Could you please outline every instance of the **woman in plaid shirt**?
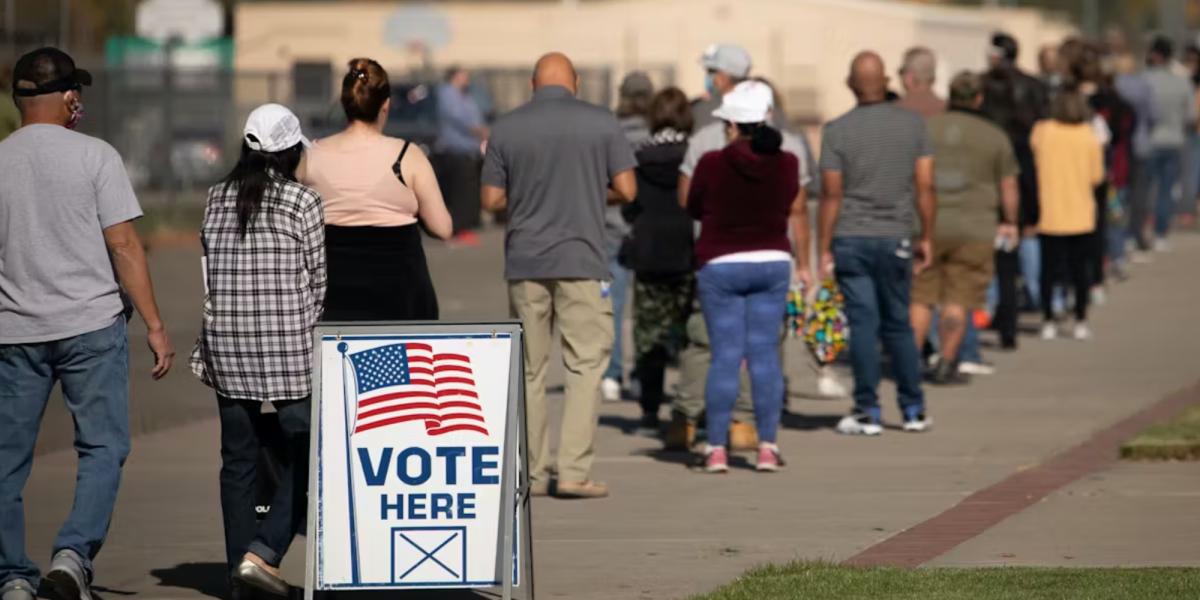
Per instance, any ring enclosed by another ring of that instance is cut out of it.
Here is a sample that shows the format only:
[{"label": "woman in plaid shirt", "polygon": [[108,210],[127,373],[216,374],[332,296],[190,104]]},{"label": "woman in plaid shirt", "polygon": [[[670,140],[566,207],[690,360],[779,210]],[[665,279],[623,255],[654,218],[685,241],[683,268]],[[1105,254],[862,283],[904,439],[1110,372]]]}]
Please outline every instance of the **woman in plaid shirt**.
[{"label": "woman in plaid shirt", "polygon": [[[252,112],[246,125],[240,161],[227,178],[210,189],[202,228],[206,287],[202,330],[190,363],[197,376],[216,391],[222,431],[220,488],[232,598],[249,597],[245,585],[286,597],[289,588],[277,569],[305,515],[306,463],[311,391],[312,329],[321,315],[326,285],[323,207],[318,193],[296,182],[295,173],[307,140],[302,136],[298,119],[283,106],[268,103]],[[279,461],[279,482],[265,520],[256,524],[256,469],[260,447],[267,447]],[[274,406],[283,434],[276,439],[264,435],[262,408],[265,402]]]}]

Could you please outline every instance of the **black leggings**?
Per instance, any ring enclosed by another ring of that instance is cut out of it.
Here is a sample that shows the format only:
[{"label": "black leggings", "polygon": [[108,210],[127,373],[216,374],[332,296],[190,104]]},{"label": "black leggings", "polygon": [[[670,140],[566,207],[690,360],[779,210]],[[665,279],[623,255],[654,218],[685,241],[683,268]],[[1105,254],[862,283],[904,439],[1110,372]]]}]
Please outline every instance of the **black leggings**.
[{"label": "black leggings", "polygon": [[1062,236],[1056,235],[1041,235],[1041,307],[1046,321],[1053,319],[1053,289],[1057,284],[1071,282],[1074,292],[1074,309],[1075,317],[1078,322],[1086,321],[1092,281],[1091,267],[1093,263],[1094,245],[1094,233]]}]

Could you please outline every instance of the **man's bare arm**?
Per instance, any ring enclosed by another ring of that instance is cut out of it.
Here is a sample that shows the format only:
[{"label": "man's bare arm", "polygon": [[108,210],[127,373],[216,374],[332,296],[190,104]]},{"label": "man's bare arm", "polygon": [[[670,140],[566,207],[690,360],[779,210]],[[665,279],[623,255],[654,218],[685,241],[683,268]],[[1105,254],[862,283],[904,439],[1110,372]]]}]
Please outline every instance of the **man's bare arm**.
[{"label": "man's bare arm", "polygon": [[633,202],[637,195],[637,184],[636,177],[633,170],[628,170],[617,173],[612,179],[608,198],[609,204],[624,204]]},{"label": "man's bare arm", "polygon": [[105,228],[103,233],[119,282],[145,323],[148,331],[148,344],[155,358],[152,374],[155,379],[160,379],[170,370],[175,354],[159,312],[148,270],[147,260],[141,240],[131,222],[125,222]]},{"label": "man's bare arm", "polygon": [[507,197],[505,189],[489,185],[483,185],[481,188],[481,205],[483,209],[492,212],[498,212],[504,210],[507,206]]}]

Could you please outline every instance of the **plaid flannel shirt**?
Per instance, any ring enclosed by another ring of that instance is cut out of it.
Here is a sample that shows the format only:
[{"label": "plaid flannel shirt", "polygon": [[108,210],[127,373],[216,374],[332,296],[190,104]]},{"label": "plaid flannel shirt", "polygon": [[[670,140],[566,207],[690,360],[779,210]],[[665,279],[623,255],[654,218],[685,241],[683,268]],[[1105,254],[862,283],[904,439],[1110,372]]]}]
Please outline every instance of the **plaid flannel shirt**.
[{"label": "plaid flannel shirt", "polygon": [[227,398],[260,401],[287,401],[310,397],[313,344],[312,329],[320,317],[327,283],[322,200],[317,192],[297,183],[279,179],[265,192],[263,201],[243,237],[239,230],[236,204],[237,186],[220,184],[210,188],[201,233],[207,264],[202,330],[190,359],[192,371],[205,383]]}]

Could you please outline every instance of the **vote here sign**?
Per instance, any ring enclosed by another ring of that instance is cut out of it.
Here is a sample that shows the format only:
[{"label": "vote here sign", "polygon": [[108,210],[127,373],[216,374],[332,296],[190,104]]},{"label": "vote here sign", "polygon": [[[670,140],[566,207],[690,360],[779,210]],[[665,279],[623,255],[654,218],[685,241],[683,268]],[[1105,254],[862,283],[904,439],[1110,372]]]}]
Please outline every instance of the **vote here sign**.
[{"label": "vote here sign", "polygon": [[323,335],[318,346],[320,373],[316,445],[316,531],[315,589],[355,589],[484,587],[496,585],[502,518],[514,518],[501,507],[503,487],[516,484],[503,476],[506,441],[513,343],[510,335]]}]

